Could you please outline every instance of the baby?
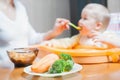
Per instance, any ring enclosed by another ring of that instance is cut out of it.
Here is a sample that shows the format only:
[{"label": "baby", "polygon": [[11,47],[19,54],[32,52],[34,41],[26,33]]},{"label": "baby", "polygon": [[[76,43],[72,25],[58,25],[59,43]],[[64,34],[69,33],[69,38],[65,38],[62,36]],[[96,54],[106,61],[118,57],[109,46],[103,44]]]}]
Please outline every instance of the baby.
[{"label": "baby", "polygon": [[[108,41],[107,42],[102,39],[103,37],[101,36],[104,36],[104,39],[106,34],[104,34],[105,31],[108,25],[110,20],[110,16],[109,12],[107,8],[100,4],[92,3],[91,3],[87,5],[83,8],[81,15],[81,19],[78,22],[78,27],[80,27],[83,29],[79,31],[79,34],[74,36],[70,38],[54,39],[47,41],[44,42],[40,45],[45,45],[57,48],[62,48],[69,49],[74,48],[78,45],[91,46],[102,47],[106,47],[104,48],[108,47],[108,44],[112,45],[116,45],[115,44]],[[69,22],[67,22],[68,20],[65,21],[68,23],[64,26],[68,26]],[[63,22],[61,18],[61,23],[64,23],[64,20]],[[108,39],[110,38],[109,36]],[[59,26],[59,23],[58,24]]]}]

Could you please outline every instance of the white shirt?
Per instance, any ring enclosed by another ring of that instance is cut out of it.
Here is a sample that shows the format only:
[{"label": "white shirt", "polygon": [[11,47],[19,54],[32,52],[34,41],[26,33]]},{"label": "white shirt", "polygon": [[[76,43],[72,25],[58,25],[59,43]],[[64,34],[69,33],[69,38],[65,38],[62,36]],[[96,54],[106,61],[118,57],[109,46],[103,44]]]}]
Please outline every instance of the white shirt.
[{"label": "white shirt", "polygon": [[24,7],[21,3],[16,0],[13,2],[15,3],[16,13],[16,19],[13,21],[8,18],[3,12],[0,12],[0,57],[4,57],[7,56],[6,51],[7,49],[19,47],[25,47],[29,45],[27,44],[31,44],[40,43],[38,42],[42,41],[44,34],[45,33],[36,33],[34,29],[33,29],[29,23],[27,13],[26,15],[26,11]]}]

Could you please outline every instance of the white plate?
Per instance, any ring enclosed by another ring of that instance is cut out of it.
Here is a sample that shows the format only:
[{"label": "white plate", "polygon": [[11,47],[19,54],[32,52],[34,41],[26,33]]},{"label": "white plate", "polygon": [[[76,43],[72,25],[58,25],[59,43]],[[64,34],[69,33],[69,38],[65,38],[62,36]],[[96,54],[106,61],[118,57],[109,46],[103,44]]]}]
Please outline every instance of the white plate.
[{"label": "white plate", "polygon": [[62,76],[74,73],[80,71],[82,68],[82,66],[78,64],[75,63],[72,70],[68,72],[64,72],[55,74],[49,74],[48,72],[44,73],[36,73],[31,71],[31,66],[25,67],[24,70],[25,73],[32,75],[46,77],[53,77]]}]

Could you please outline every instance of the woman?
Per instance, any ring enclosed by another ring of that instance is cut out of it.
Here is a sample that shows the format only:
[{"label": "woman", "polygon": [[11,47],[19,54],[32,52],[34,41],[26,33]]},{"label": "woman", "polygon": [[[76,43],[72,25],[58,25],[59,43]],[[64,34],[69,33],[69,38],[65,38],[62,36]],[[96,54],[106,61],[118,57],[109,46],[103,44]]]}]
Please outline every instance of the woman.
[{"label": "woman", "polygon": [[[34,29],[33,29],[29,23],[27,13],[26,15],[26,11],[23,5],[17,0],[0,0],[0,63],[4,61],[10,63],[10,61],[7,55],[6,50],[10,49],[11,48],[21,47],[25,47],[32,44],[37,44],[45,40],[48,40],[53,38],[59,35],[65,30],[69,28],[68,26],[64,26],[65,25],[69,22],[67,21],[63,23],[61,21],[57,20],[58,23],[62,23],[59,25],[55,24],[54,28],[51,30],[45,33],[36,33]],[[61,26],[62,24],[63,26]]]}]

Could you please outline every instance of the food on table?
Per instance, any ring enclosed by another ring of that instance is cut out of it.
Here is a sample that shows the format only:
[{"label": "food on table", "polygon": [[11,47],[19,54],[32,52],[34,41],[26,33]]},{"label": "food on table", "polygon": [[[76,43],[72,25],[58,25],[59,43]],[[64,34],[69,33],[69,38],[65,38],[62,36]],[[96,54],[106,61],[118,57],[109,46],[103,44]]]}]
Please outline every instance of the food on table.
[{"label": "food on table", "polygon": [[7,52],[11,60],[15,65],[15,66],[20,67],[20,66],[24,66],[32,64],[33,60],[36,58],[38,51],[38,49],[34,48],[32,50],[28,48],[14,48],[16,49],[8,50]]},{"label": "food on table", "polygon": [[48,72],[51,73],[60,73],[64,72],[66,62],[64,61],[66,60],[60,59],[58,60],[56,60],[52,66],[50,68]]},{"label": "food on table", "polygon": [[73,68],[74,62],[72,59],[72,57],[68,54],[62,53],[58,56],[57,54],[49,54],[44,57],[37,62],[34,62],[31,67],[31,70],[34,72],[38,73],[42,73],[47,72],[51,74],[58,73],[67,72],[71,70]]},{"label": "food on table", "polygon": [[61,53],[60,55],[60,59],[54,62],[52,66],[50,68],[48,72],[53,74],[56,73],[60,73],[70,71],[73,67],[74,63],[71,56],[68,54]]},{"label": "food on table", "polygon": [[71,60],[67,60],[66,62],[64,71],[69,71],[73,68],[74,62]]},{"label": "food on table", "polygon": [[48,70],[51,65],[52,64],[57,60],[60,58],[55,54],[49,54],[47,55],[38,61],[33,63],[31,67],[31,69],[33,72],[42,73],[48,71]]},{"label": "food on table", "polygon": [[72,60],[72,59],[71,55],[62,53],[60,54],[60,58],[66,61],[68,60]]}]

